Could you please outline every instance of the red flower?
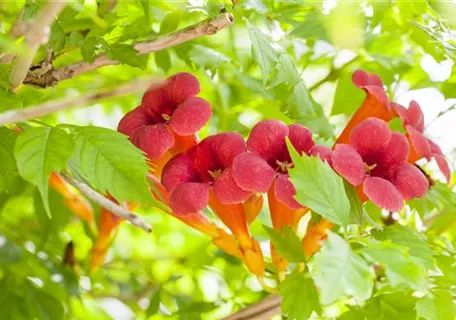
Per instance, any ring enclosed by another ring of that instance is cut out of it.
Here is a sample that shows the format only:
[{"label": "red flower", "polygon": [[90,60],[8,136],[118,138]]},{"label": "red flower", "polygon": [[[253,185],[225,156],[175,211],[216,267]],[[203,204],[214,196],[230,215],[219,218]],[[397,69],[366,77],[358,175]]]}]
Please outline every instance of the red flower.
[{"label": "red flower", "polygon": [[[288,169],[293,166],[290,155],[287,148],[286,141],[286,136],[299,153],[303,152],[310,155],[319,155],[325,159],[330,159],[331,152],[329,148],[314,145],[311,131],[305,127],[298,124],[288,125],[276,120],[266,120],[259,123],[253,128],[247,141],[247,147],[249,151],[242,154],[235,158],[233,162],[233,170],[232,174],[235,182],[241,189],[253,192],[266,192],[271,189],[273,197],[290,209],[298,209],[303,207],[293,198],[296,191],[287,174]],[[275,179],[275,184],[271,184]]]},{"label": "red flower", "polygon": [[397,115],[383,87],[383,84],[381,80],[378,76],[362,70],[358,70],[353,73],[352,80],[355,85],[366,92],[366,98],[360,108],[355,112],[335,143],[348,143],[352,130],[360,123],[370,117],[378,118],[387,122],[397,116]]},{"label": "red flower", "polygon": [[447,162],[439,146],[431,140],[424,136],[424,116],[419,104],[415,101],[411,101],[408,109],[396,103],[394,107],[401,119],[412,147],[409,156],[409,162],[413,163],[422,158],[426,158],[429,162],[433,158],[435,159],[441,171],[444,175],[447,181],[449,182],[451,175],[451,171]]},{"label": "red flower", "polygon": [[246,150],[246,146],[242,137],[236,133],[221,133],[207,138],[203,140],[197,145],[186,152],[178,155],[171,159],[164,168],[162,178],[162,182],[165,187],[170,193],[170,207],[177,214],[186,214],[204,209],[208,205],[210,188],[214,190],[215,197],[222,203],[236,203],[241,202],[248,197],[250,193],[239,188],[234,182],[231,175],[231,164],[234,158]]},{"label": "red flower", "polygon": [[[209,206],[221,220],[232,232],[239,244],[244,261],[251,272],[258,275],[262,275],[264,268],[264,262],[258,242],[251,237],[248,230],[248,219],[254,218],[258,214],[262,201],[253,196],[251,192],[240,189],[233,180],[231,166],[234,158],[246,151],[246,146],[243,138],[238,133],[221,133],[204,139],[197,145],[186,152],[176,156],[167,163],[163,170],[162,183],[170,194],[169,199],[169,205],[175,215],[183,217],[191,216]],[[227,242],[228,237],[224,236],[214,240],[215,244],[229,252],[237,252],[233,246],[234,242]],[[244,204],[242,202],[248,199]]]},{"label": "red flower", "polygon": [[428,181],[422,172],[412,164],[406,163],[409,152],[409,145],[406,137],[399,133],[392,133],[386,122],[375,118],[369,118],[354,128],[350,137],[350,144],[337,144],[334,149],[332,161],[333,168],[350,183],[355,186],[362,185],[363,192],[374,204],[391,211],[399,211],[403,206],[403,200],[408,200],[415,197],[422,197],[428,189],[429,185]]},{"label": "red flower", "polygon": [[211,115],[211,109],[208,102],[195,96],[199,93],[200,89],[198,81],[193,75],[186,73],[179,73],[170,77],[164,86],[148,90],[143,96],[141,105],[125,115],[119,123],[118,131],[128,135],[133,143],[147,154],[150,160],[157,161],[164,156],[167,151],[174,148],[174,154],[185,150],[196,143],[195,133],[207,122]]}]

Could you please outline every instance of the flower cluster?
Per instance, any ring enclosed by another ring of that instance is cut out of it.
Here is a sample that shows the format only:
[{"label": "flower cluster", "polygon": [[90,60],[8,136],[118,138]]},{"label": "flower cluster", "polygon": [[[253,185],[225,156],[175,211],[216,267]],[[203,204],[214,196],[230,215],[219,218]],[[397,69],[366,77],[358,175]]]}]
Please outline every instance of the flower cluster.
[{"label": "flower cluster", "polygon": [[[206,124],[212,114],[209,103],[195,96],[201,91],[197,79],[190,74],[182,73],[170,77],[165,86],[151,89],[145,93],[140,106],[125,115],[119,124],[118,130],[129,136],[130,140],[147,155],[151,168],[149,179],[156,186],[150,190],[155,198],[169,206],[171,214],[187,224],[211,237],[213,243],[230,254],[242,259],[251,272],[262,278],[265,268],[262,251],[258,243],[249,232],[249,225],[257,216],[263,206],[263,197],[267,198],[272,224],[275,229],[280,230],[286,226],[296,231],[300,219],[308,210],[294,199],[296,190],[288,175],[288,170],[294,166],[287,147],[287,139],[299,153],[317,157],[326,162],[349,183],[356,187],[359,197],[363,202],[369,199],[376,205],[391,211],[400,211],[404,205],[404,201],[423,196],[429,188],[429,179],[415,164],[416,160],[434,158],[448,180],[450,169],[439,147],[432,141],[424,137],[423,115],[417,102],[412,102],[408,109],[389,100],[379,77],[360,70],[353,74],[353,83],[366,92],[366,99],[350,120],[332,148],[316,145],[311,130],[299,124],[288,125],[276,120],[267,120],[256,123],[246,140],[236,132],[219,133],[208,137],[198,142],[195,133]],[[309,256],[319,248],[316,241],[324,238],[326,232],[333,224],[323,220],[309,228],[303,242],[305,252]],[[272,259],[279,272],[283,272],[289,263],[272,248]],[[388,122],[397,117],[401,118],[406,134],[391,131]],[[223,222],[227,229],[217,226],[204,212],[209,209]]]}]

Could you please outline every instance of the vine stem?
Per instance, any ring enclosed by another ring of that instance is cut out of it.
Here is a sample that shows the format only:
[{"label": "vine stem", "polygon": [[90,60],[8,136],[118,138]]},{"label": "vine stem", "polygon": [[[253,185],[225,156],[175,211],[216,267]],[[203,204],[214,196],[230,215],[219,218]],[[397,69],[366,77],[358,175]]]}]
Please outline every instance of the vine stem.
[{"label": "vine stem", "polygon": [[27,51],[25,54],[17,56],[14,60],[9,78],[10,86],[10,90],[15,90],[25,79],[36,53],[42,42],[46,39],[49,32],[50,25],[54,22],[55,18],[65,6],[68,0],[61,0],[59,1],[48,1],[39,12],[25,34],[24,41]]},{"label": "vine stem", "polygon": [[77,189],[88,198],[98,204],[102,207],[110,211],[112,214],[130,222],[131,224],[144,230],[149,233],[152,232],[151,226],[144,222],[141,217],[110,200],[100,194],[91,188],[91,187],[74,177],[72,174],[65,170],[63,170],[60,174],[67,182]]},{"label": "vine stem", "polygon": [[[212,35],[234,23],[234,17],[230,13],[224,12],[213,19],[204,20],[188,27],[177,31],[148,41],[138,42],[133,45],[139,55],[143,55],[155,52],[169,48],[194,39],[203,36]],[[104,66],[121,64],[118,60],[113,60],[108,57],[107,53],[103,53],[96,57],[92,63],[85,61],[76,62],[72,64],[48,71],[44,70],[39,70],[43,67],[28,72],[27,76],[24,81],[25,84],[30,84],[45,88],[53,85],[62,80],[68,79],[73,77],[96,69]]]},{"label": "vine stem", "polygon": [[50,114],[57,111],[66,110],[78,106],[86,105],[100,100],[143,91],[150,88],[159,87],[165,84],[165,80],[160,78],[149,78],[147,79],[142,79],[99,92],[95,92],[66,99],[60,100],[52,100],[39,105],[17,110],[10,110],[0,114],[0,125],[25,121]]},{"label": "vine stem", "polygon": [[225,318],[224,320],[265,320],[269,319],[275,315],[280,314],[281,297],[277,295],[272,295],[258,303],[248,307],[232,315]]}]

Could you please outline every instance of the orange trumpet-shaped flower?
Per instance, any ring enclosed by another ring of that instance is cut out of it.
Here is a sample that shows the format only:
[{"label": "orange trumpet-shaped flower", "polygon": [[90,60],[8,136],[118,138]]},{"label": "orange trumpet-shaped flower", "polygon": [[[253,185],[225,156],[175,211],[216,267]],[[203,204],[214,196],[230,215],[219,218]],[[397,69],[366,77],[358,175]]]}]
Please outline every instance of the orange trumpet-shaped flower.
[{"label": "orange trumpet-shaped flower", "polygon": [[[101,208],[99,220],[98,227],[99,228],[97,238],[92,248],[91,259],[90,267],[92,271],[95,270],[103,264],[105,258],[110,245],[113,240],[116,230],[119,225],[123,220],[119,217],[115,215],[110,211],[104,208]],[[126,209],[130,210],[134,209],[138,205],[135,203],[128,203],[126,202],[121,205]],[[118,203],[112,196],[109,195],[106,197],[115,202]]]},{"label": "orange trumpet-shaped flower", "polygon": [[[227,253],[242,259],[243,257],[243,253],[240,248],[238,243],[233,235],[226,232],[217,226],[200,211],[190,213],[185,215],[175,214],[171,211],[167,211],[165,212],[175,217],[191,227],[207,235],[212,239],[212,243]],[[166,205],[169,205],[169,193],[157,178],[153,175],[149,173],[148,177],[155,187],[150,189],[155,198]],[[255,195],[253,195],[244,203],[244,207],[243,209],[246,215],[254,219],[261,209],[262,202],[262,198]]]},{"label": "orange trumpet-shaped flower", "polygon": [[[377,76],[369,74],[363,71],[356,71],[352,79],[356,85],[366,91],[367,96],[363,104],[360,108],[353,116],[336,142],[345,144],[349,143],[352,132],[355,127],[367,118],[372,117],[378,118],[387,122],[395,117],[400,117],[407,134],[410,150],[407,161],[409,164],[413,164],[418,160],[424,157],[429,160],[432,156],[435,158],[440,169],[449,181],[450,169],[439,147],[432,141],[424,137],[423,133],[424,129],[424,117],[418,104],[414,101],[411,102],[409,108],[407,109],[400,105],[389,101],[383,91],[381,81]],[[320,241],[325,239],[327,232],[333,225],[333,224],[323,219],[314,225],[309,225],[307,233],[303,240],[303,245],[306,256],[310,256],[320,249]],[[412,179],[408,178],[400,183],[407,184],[413,182],[410,188],[406,188],[406,193],[405,198],[409,198],[412,194],[414,188],[419,184]],[[356,190],[361,202],[365,202],[368,198],[363,191],[362,185],[357,185]],[[408,174],[416,170],[411,170],[412,166],[408,165]]]},{"label": "orange trumpet-shaped flower", "polygon": [[248,269],[255,275],[262,276],[265,268],[262,252],[258,243],[250,234],[248,228],[248,224],[245,209],[242,203],[230,204],[222,204],[216,197],[212,189],[209,196],[209,205],[211,208],[220,219],[232,232],[239,244],[239,248],[242,254],[243,259]]},{"label": "orange trumpet-shaped flower", "polygon": [[366,93],[366,97],[361,106],[353,115],[336,141],[336,143],[348,143],[349,141],[352,130],[360,123],[368,118],[373,117],[383,120],[387,122],[398,116],[392,105],[383,87],[383,84],[380,78],[376,75],[360,70],[354,72],[352,79],[353,83],[359,88],[363,89]]},{"label": "orange trumpet-shaped flower", "polygon": [[[282,230],[284,226],[289,226],[292,230],[296,231],[300,220],[308,210],[307,208],[300,206],[295,207],[291,207],[281,201],[279,201],[275,195],[275,191],[276,180],[272,184],[270,189],[268,192],[268,199],[269,207],[273,228],[278,230]],[[271,253],[273,262],[279,272],[285,271],[288,265],[286,259],[278,255],[274,247],[271,242]]]},{"label": "orange trumpet-shaped flower", "polygon": [[[366,119],[373,117],[383,120],[387,122],[398,116],[384,89],[381,79],[376,75],[360,70],[356,70],[353,75],[352,80],[357,87],[363,89],[366,93],[366,97],[359,109],[354,113],[342,132],[336,140],[335,145],[342,143],[346,144],[350,142],[350,137],[353,129]],[[328,221],[322,219],[314,225],[309,224],[306,234],[302,242],[306,256],[309,257],[319,250],[322,240],[326,239],[327,232],[335,225]],[[361,188],[357,187],[357,192],[362,202],[368,200]]]},{"label": "orange trumpet-shaped flower", "polygon": [[53,188],[63,196],[65,205],[78,217],[82,220],[88,222],[89,224],[93,224],[94,220],[93,208],[92,207],[85,197],[76,192],[74,188],[70,185],[60,176],[54,172],[52,172],[49,179],[49,183],[51,186]]},{"label": "orange trumpet-shaped flower", "polygon": [[263,197],[262,195],[258,193],[254,193],[246,200],[242,203],[248,224],[252,223],[257,217],[261,210],[263,205]]}]

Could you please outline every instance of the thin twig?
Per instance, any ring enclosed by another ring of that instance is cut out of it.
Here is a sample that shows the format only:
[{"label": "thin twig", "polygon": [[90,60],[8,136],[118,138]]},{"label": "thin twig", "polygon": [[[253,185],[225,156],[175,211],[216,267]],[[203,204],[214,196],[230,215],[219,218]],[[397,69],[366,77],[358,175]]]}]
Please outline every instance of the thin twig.
[{"label": "thin twig", "polygon": [[24,42],[27,48],[27,52],[23,55],[17,56],[13,63],[9,79],[10,83],[10,89],[14,90],[22,83],[25,78],[39,47],[45,38],[47,33],[49,33],[49,28],[55,18],[65,5],[67,0],[62,0],[58,1],[48,1],[39,12],[37,16],[26,32]]},{"label": "thin twig", "polygon": [[[133,47],[137,50],[139,55],[143,55],[169,48],[205,35],[210,35],[214,34],[228,26],[232,25],[234,20],[232,15],[226,12],[221,14],[213,20],[205,20],[184,29],[175,32],[149,41],[135,43]],[[44,88],[53,85],[62,80],[68,79],[86,72],[88,72],[104,66],[120,64],[118,60],[111,60],[105,52],[94,59],[93,63],[81,61],[55,69],[43,76],[37,76],[36,71],[29,71],[23,83],[35,85]]]},{"label": "thin twig", "polygon": [[326,82],[330,81],[334,81],[338,79],[341,75],[345,69],[351,65],[359,59],[359,56],[356,56],[345,64],[339,68],[337,68],[337,69],[333,67],[330,71],[327,76],[320,80],[315,83],[308,88],[309,91],[313,91],[317,89],[323,84]]},{"label": "thin twig", "polygon": [[147,232],[151,232],[152,228],[145,222],[143,221],[141,217],[131,212],[112,201],[103,196],[84,183],[77,179],[67,171],[62,171],[61,176],[69,183],[77,189],[88,198],[100,205],[102,207],[108,210],[113,214],[123,219],[129,221],[133,225],[139,227]]},{"label": "thin twig", "polygon": [[[16,39],[20,37],[26,33],[28,29],[28,23],[24,22],[22,18],[24,12],[24,8],[22,8],[17,17],[8,34],[11,39]],[[0,64],[9,64],[13,60],[16,55],[16,53],[12,52],[6,52],[2,54],[0,54]]]},{"label": "thin twig", "polygon": [[165,80],[158,78],[151,79],[149,78],[139,80],[118,86],[114,88],[99,92],[95,92],[66,99],[49,101],[37,106],[16,110],[10,110],[0,114],[0,125],[11,123],[20,122],[44,116],[52,113],[58,111],[70,109],[74,107],[86,105],[100,100],[143,91],[149,88],[162,86]]},{"label": "thin twig", "polygon": [[425,127],[425,129],[429,128],[431,124],[435,122],[435,121],[443,116],[448,113],[456,109],[456,104],[454,104],[446,109],[439,112],[435,118],[434,118],[430,121],[428,123]]},{"label": "thin twig", "polygon": [[277,295],[273,295],[263,300],[258,303],[248,307],[232,315],[225,318],[224,320],[264,320],[272,318],[275,315],[280,314],[281,297]]}]

